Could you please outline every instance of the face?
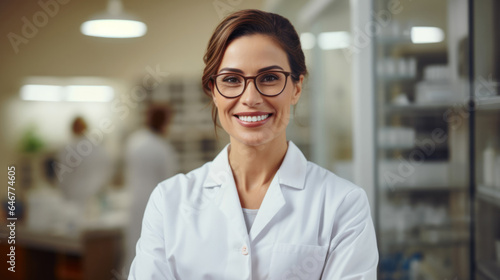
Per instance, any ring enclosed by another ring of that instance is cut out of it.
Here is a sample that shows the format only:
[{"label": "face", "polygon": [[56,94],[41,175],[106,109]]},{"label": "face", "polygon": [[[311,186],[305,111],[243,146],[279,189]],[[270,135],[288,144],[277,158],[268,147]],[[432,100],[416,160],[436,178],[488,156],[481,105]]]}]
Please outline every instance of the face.
[{"label": "face", "polygon": [[[223,128],[230,136],[231,142],[237,141],[250,146],[257,146],[276,141],[286,141],[286,130],[290,117],[290,107],[298,102],[302,88],[303,77],[301,74],[299,82],[293,82],[291,76],[287,77],[286,86],[281,94],[273,97],[268,97],[259,93],[255,86],[254,80],[247,80],[247,85],[242,95],[232,99],[222,96],[214,86],[212,86],[213,101],[217,107],[219,119]],[[217,74],[222,73],[236,73],[246,76],[255,76],[266,71],[282,71],[291,72],[286,52],[272,39],[267,36],[258,34],[240,37],[229,44],[225,52]],[[250,121],[254,117],[261,121]]]}]

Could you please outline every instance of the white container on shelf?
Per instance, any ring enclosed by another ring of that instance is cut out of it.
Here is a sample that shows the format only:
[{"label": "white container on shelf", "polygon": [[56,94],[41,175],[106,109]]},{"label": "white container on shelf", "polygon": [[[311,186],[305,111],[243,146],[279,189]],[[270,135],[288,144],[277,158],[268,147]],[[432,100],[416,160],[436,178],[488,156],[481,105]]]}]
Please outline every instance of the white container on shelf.
[{"label": "white container on shelf", "polygon": [[379,170],[379,184],[384,187],[389,189],[398,188],[436,188],[450,187],[450,181],[448,176],[449,172],[449,162],[413,162],[406,159],[401,159],[399,160],[394,160],[382,161]]},{"label": "white container on shelf", "polygon": [[494,184],[496,188],[500,190],[500,155],[498,155],[496,156],[495,167],[495,173],[494,171],[495,177],[495,184]]},{"label": "white container on shelf", "polygon": [[407,59],[403,58],[399,58],[397,61],[397,70],[398,76],[404,77],[408,77],[409,76],[408,73],[409,73]]},{"label": "white container on shelf", "polygon": [[467,82],[462,80],[456,81],[451,81],[451,69],[446,65],[433,65],[425,67],[424,71],[424,79],[415,85],[415,103],[418,104],[432,105],[439,104],[452,104],[458,102],[462,103],[464,100],[468,100],[468,87]]},{"label": "white container on shelf", "polygon": [[490,141],[488,145],[483,152],[483,183],[485,186],[492,187],[495,185],[495,160],[496,152],[491,141]]},{"label": "white container on shelf", "polygon": [[495,245],[496,243],[496,250],[497,262],[500,266],[500,240],[496,240]]},{"label": "white container on shelf", "polygon": [[383,127],[379,129],[378,136],[378,140],[380,148],[410,148],[414,147],[416,133],[414,128],[406,127]]},{"label": "white container on shelf", "polygon": [[417,63],[415,58],[414,57],[410,57],[408,60],[408,66],[409,76],[413,78],[416,77],[417,73]]}]

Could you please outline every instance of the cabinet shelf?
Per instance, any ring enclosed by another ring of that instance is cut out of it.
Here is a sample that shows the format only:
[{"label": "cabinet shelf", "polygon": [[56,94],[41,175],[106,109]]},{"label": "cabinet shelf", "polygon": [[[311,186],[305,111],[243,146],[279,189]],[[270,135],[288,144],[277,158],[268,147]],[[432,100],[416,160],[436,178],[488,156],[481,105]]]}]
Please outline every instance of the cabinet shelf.
[{"label": "cabinet shelf", "polygon": [[496,262],[492,261],[486,261],[482,262],[478,262],[477,267],[478,271],[483,275],[489,279],[494,280],[499,280],[500,278],[500,264]]},{"label": "cabinet shelf", "polygon": [[448,192],[460,192],[467,191],[467,187],[461,187],[439,186],[431,186],[411,187],[396,186],[391,189],[387,189],[389,193],[427,193]]},{"label": "cabinet shelf", "polygon": [[411,37],[402,35],[397,36],[393,35],[384,35],[386,36],[381,36],[377,38],[377,42],[382,45],[386,46],[393,46],[410,45],[412,44]]},{"label": "cabinet shelf", "polygon": [[[406,146],[400,145],[402,146],[379,146],[376,148],[380,151],[393,151],[406,152],[410,152],[418,148],[418,146]],[[446,151],[447,149],[447,147],[443,146],[436,146],[435,149],[437,151]]]},{"label": "cabinet shelf", "polygon": [[406,75],[393,75],[381,74],[377,77],[381,80],[385,82],[389,82],[408,83],[414,83],[416,79],[414,76]]},{"label": "cabinet shelf", "polygon": [[388,115],[394,114],[415,115],[426,115],[443,114],[447,110],[453,107],[453,104],[442,104],[436,103],[438,104],[420,104],[398,105],[393,105],[389,104],[384,107],[384,112]]},{"label": "cabinet shelf", "polygon": [[494,189],[490,187],[484,186],[478,186],[477,191],[477,198],[481,200],[482,201],[489,203],[498,207],[500,207],[500,190]]},{"label": "cabinet shelf", "polygon": [[407,247],[430,248],[437,248],[450,247],[465,246],[469,245],[469,240],[467,239],[459,239],[457,240],[440,240],[432,241],[412,240],[408,240],[404,242],[393,242],[389,243],[390,247],[394,248],[395,247]]},{"label": "cabinet shelf", "polygon": [[408,146],[404,145],[396,146],[398,145],[395,145],[391,146],[380,146],[376,148],[382,151],[410,151],[416,148],[414,147],[416,146]]}]

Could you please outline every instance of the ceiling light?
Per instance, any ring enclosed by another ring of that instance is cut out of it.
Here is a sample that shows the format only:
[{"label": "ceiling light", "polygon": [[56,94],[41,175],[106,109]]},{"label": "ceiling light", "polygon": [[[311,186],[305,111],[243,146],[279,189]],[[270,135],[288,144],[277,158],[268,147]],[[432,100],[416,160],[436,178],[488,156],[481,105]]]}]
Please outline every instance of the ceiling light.
[{"label": "ceiling light", "polygon": [[114,91],[112,87],[103,85],[71,85],[65,87],[65,91],[66,95],[65,97],[66,101],[92,102],[108,102],[112,100],[114,96]]},{"label": "ceiling light", "polygon": [[63,97],[63,86],[49,85],[30,84],[22,86],[20,94],[23,100],[36,101],[61,101]]},{"label": "ceiling light", "polygon": [[437,27],[428,27],[419,26],[415,27],[411,27],[411,39],[413,44],[433,43],[442,42],[444,39],[444,34],[443,30]]},{"label": "ceiling light", "polygon": [[120,0],[109,0],[107,12],[95,16],[85,22],[81,26],[81,32],[88,36],[115,38],[129,38],[140,37],[146,34],[147,30],[147,26],[132,15],[123,12],[122,4]]},{"label": "ceiling light", "polygon": [[43,101],[62,102],[66,101],[71,102],[108,102],[113,101],[115,89],[112,85],[95,78],[80,78],[60,79],[40,77],[35,77],[27,80],[26,84],[21,87],[20,96],[22,100],[31,101]]},{"label": "ceiling light", "polygon": [[336,32],[323,32],[319,34],[318,39],[318,44],[321,49],[326,50],[340,49],[344,48],[348,48],[350,44],[350,35],[348,32],[344,31],[340,31]]}]

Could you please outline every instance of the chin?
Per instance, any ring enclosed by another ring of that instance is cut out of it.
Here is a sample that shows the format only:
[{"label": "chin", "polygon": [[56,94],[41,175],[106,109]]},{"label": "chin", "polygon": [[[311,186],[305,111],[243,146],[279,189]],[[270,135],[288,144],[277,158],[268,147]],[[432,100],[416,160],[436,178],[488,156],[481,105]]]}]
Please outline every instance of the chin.
[{"label": "chin", "polygon": [[[232,136],[233,140],[235,140],[245,145],[250,146],[259,146],[267,143],[271,141],[272,139],[263,135],[235,135],[237,136]],[[257,133],[252,133],[255,134]]]}]

